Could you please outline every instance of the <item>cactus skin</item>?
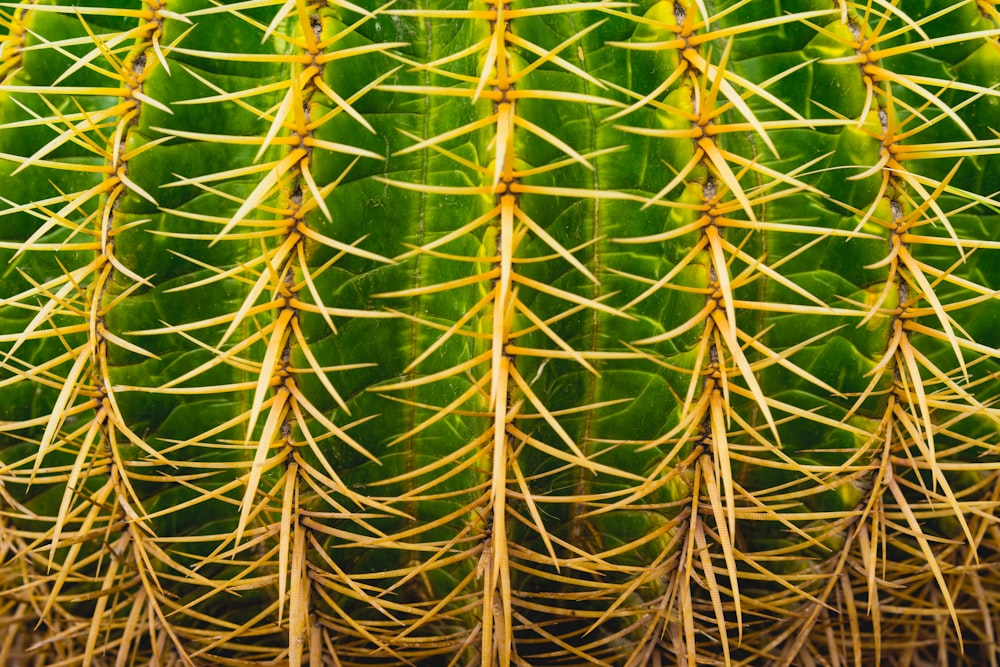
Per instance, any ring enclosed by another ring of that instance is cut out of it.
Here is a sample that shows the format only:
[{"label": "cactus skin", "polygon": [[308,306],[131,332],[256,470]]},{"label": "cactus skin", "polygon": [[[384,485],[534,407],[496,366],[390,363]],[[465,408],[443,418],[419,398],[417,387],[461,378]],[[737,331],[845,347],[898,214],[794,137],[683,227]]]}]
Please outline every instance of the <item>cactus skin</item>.
[{"label": "cactus skin", "polygon": [[0,7],[0,255],[0,663],[11,665],[871,665],[997,665],[1000,627],[999,418],[1000,223],[1000,14],[983,0],[720,2],[449,2],[120,0],[24,1]]}]

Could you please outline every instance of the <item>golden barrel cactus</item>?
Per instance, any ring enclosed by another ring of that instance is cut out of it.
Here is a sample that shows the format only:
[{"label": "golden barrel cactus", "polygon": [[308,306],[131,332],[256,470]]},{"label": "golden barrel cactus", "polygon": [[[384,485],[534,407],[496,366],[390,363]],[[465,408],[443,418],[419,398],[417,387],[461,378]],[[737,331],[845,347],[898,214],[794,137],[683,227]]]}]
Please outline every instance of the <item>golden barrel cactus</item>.
[{"label": "golden barrel cactus", "polygon": [[986,0],[485,0],[468,3],[445,0],[25,0],[0,4],[0,660],[11,666],[320,666],[997,665],[1000,619],[1000,92],[1000,13]]}]

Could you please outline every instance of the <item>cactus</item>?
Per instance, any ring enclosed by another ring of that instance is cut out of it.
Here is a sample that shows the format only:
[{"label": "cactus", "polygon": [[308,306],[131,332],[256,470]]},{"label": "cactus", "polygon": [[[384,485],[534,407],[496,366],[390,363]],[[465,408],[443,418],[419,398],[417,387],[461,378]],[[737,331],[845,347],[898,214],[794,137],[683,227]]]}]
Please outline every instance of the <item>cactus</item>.
[{"label": "cactus", "polygon": [[0,662],[7,665],[820,665],[998,665],[1000,591],[1000,376],[1000,13],[985,0],[580,0],[447,1],[285,0],[24,0],[0,6],[0,592]]}]

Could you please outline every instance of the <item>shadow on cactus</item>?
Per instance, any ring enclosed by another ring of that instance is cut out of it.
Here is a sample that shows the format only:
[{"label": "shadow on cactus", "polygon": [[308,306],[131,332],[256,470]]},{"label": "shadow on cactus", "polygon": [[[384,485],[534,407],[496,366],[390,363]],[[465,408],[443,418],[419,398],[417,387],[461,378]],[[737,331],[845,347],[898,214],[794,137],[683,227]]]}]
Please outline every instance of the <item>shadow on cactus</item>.
[{"label": "shadow on cactus", "polygon": [[87,0],[27,0],[0,5],[0,663],[8,665],[455,665],[997,665],[1000,479],[1000,89],[1000,14],[983,0],[648,1],[370,2],[363,0]]}]

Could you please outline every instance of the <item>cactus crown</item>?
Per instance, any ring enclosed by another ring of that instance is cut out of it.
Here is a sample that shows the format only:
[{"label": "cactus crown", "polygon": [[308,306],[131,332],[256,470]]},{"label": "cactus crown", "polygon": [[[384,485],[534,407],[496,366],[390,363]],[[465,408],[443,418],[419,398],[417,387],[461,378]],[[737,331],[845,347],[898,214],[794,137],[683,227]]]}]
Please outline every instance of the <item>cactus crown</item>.
[{"label": "cactus crown", "polygon": [[995,664],[998,626],[998,472],[1000,176],[1000,14],[984,0],[621,1],[352,2],[348,0],[86,0],[26,0],[0,5],[0,286],[0,663],[85,665],[677,664]]}]

